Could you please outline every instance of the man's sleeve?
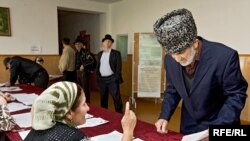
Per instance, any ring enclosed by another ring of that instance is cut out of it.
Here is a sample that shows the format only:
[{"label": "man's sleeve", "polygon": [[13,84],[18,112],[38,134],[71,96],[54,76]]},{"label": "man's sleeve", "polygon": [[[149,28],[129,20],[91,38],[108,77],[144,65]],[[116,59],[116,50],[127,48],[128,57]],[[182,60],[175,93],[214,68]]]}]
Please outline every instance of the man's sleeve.
[{"label": "man's sleeve", "polygon": [[115,76],[117,80],[118,82],[119,80],[119,78],[121,74],[122,64],[121,55],[119,51],[117,51],[116,60],[116,69]]},{"label": "man's sleeve", "polygon": [[235,120],[240,118],[240,116],[241,112],[244,107],[247,95],[246,96],[246,92],[248,85],[248,84],[242,75],[240,68],[239,61],[239,57],[237,52],[234,52],[230,57],[228,61],[224,72],[223,79],[223,84],[224,93],[227,97],[227,99],[219,112],[217,120],[212,123],[215,124],[232,124]]},{"label": "man's sleeve", "polygon": [[[171,76],[169,75],[167,66],[165,64],[166,76],[166,83],[167,83],[165,91],[164,90],[164,95],[162,105],[161,112],[159,118],[160,119],[164,119],[168,121],[169,121],[176,108],[178,104],[181,99],[181,98],[177,91],[172,83]],[[165,60],[166,62],[166,58],[165,56]]]}]

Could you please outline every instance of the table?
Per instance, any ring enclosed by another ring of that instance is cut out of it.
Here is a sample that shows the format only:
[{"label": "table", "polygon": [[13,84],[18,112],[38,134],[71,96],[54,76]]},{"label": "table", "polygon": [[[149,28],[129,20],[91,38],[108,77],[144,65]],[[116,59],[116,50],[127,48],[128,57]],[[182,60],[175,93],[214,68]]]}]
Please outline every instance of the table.
[{"label": "table", "polygon": [[[91,127],[79,129],[82,131],[88,136],[90,137],[102,134],[106,134],[116,130],[122,133],[121,120],[123,115],[100,107],[92,104],[88,104],[91,110],[87,113],[94,115],[96,117],[100,117],[104,119],[109,121],[108,123],[94,127]],[[171,131],[170,130],[168,134],[161,134],[156,132],[156,129],[154,125],[138,120],[136,126],[134,133],[134,136],[143,140],[148,141],[179,141],[182,139],[183,135],[179,133]],[[28,86],[20,85],[20,86],[23,90],[23,92],[29,93],[33,92],[37,93],[41,93],[43,90],[34,86]],[[6,131],[6,135],[10,140],[11,141],[22,141],[21,137],[19,136],[18,132],[8,131],[7,133]],[[22,113],[30,111],[30,109],[28,110],[19,111],[14,113],[12,114]]]}]

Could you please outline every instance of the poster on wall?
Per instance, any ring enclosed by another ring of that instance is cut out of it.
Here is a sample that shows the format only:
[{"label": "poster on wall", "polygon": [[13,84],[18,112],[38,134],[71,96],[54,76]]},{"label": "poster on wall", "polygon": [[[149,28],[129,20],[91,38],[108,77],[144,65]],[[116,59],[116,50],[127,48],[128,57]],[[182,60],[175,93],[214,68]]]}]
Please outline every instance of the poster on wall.
[{"label": "poster on wall", "polygon": [[139,55],[138,76],[138,97],[149,97],[160,98],[161,90],[161,79],[162,59],[162,49],[156,38],[153,34],[140,34],[139,37]]}]

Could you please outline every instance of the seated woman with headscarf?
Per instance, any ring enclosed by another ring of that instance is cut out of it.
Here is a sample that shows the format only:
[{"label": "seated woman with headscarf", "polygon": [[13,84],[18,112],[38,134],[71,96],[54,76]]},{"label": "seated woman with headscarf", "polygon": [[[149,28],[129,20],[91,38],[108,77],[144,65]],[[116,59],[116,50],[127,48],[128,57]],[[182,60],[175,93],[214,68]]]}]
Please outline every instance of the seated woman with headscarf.
[{"label": "seated woman with headscarf", "polygon": [[[32,129],[25,139],[24,141],[88,141],[87,137],[85,136],[83,132],[75,127],[82,124],[86,122],[85,115],[89,110],[83,90],[80,86],[72,82],[62,81],[63,82],[58,82],[52,85],[48,88],[37,98],[33,104],[32,109]],[[126,106],[126,110],[122,120],[122,126],[124,134],[123,135],[122,141],[132,141],[134,127],[135,129],[136,119],[135,114],[129,110],[129,105],[127,102]]]}]

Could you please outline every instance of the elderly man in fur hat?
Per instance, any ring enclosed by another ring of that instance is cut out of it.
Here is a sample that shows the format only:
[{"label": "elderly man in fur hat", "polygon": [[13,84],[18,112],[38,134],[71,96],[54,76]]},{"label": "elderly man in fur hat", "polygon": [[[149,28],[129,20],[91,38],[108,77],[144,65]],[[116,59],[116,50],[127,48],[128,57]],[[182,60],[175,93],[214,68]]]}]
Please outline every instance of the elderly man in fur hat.
[{"label": "elderly man in fur hat", "polygon": [[165,64],[167,84],[162,105],[162,110],[158,120],[155,124],[158,132],[163,133],[167,133],[166,127],[173,113],[181,99],[183,100],[181,114],[181,123],[180,132],[184,134],[189,134],[205,130],[209,128],[209,125],[227,125],[240,124],[240,114],[245,104],[246,96],[247,98],[246,92],[248,85],[241,72],[239,62],[239,56],[236,50],[230,48],[223,44],[215,42],[212,42],[201,37],[197,36],[197,31],[194,19],[190,11],[186,9],[179,9],[173,11],[158,19],[154,25],[154,32],[158,41],[162,46],[166,53],[165,60]]}]

